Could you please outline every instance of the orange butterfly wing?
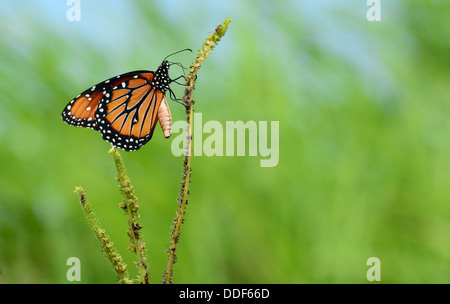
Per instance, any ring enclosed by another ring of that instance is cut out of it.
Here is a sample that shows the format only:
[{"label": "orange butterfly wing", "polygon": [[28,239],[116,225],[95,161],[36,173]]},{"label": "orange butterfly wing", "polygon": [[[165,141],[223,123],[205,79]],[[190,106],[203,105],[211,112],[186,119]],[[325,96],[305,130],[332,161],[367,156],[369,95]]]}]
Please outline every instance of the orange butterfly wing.
[{"label": "orange butterfly wing", "polygon": [[132,72],[114,77],[101,82],[86,90],[70,101],[63,110],[61,116],[64,122],[72,126],[90,128],[97,130],[97,123],[95,117],[95,112],[97,111],[99,103],[102,101],[106,92],[111,90],[111,87],[116,85],[133,77],[136,72]]},{"label": "orange butterfly wing", "polygon": [[161,103],[165,98],[163,93],[153,87],[152,83],[154,76],[154,72],[144,72],[146,73],[135,74],[132,78],[122,82],[112,88],[110,93],[105,94],[105,100],[99,104],[98,110],[95,115],[99,130],[102,134],[103,139],[122,149],[129,151],[137,150],[151,139],[155,127],[159,118],[158,114]]},{"label": "orange butterfly wing", "polygon": [[168,75],[169,63],[165,59],[156,72],[148,71],[135,71],[123,74],[106,80],[86,90],[71,101],[63,110],[61,115],[64,122],[77,127],[91,128],[100,132],[103,138],[114,146],[129,151],[137,150],[150,140],[158,120],[167,139],[171,134],[171,114],[164,95],[165,91],[170,90],[169,85],[172,81]]}]

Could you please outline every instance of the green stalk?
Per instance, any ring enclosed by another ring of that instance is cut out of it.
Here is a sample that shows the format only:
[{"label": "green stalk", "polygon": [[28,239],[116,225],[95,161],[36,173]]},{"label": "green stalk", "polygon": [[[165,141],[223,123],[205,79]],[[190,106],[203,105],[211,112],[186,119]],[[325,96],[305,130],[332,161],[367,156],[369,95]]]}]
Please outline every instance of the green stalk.
[{"label": "green stalk", "polygon": [[162,281],[164,284],[168,284],[172,283],[173,273],[173,267],[177,260],[176,251],[180,236],[181,226],[183,224],[186,207],[188,203],[187,195],[189,194],[189,185],[191,181],[191,161],[192,149],[193,127],[193,110],[194,101],[192,98],[192,93],[195,88],[195,81],[197,73],[206,57],[211,53],[214,47],[225,33],[231,20],[227,18],[224,23],[216,27],[215,32],[209,35],[204,42],[200,51],[191,66],[189,75],[186,78],[185,84],[187,85],[184,95],[182,99],[186,108],[188,128],[187,140],[185,148],[184,168],[183,171],[181,185],[180,184],[181,192],[178,198],[178,205],[179,207],[176,213],[176,217],[173,219],[174,225],[172,226],[171,239],[168,251],[168,263],[164,272]]},{"label": "green stalk", "polygon": [[117,177],[119,183],[119,187],[124,199],[124,201],[120,204],[121,208],[125,210],[128,216],[129,229],[128,234],[130,241],[129,249],[136,254],[138,260],[137,265],[140,283],[144,284],[148,284],[148,275],[147,270],[148,266],[146,260],[146,245],[142,240],[139,231],[142,227],[137,222],[140,216],[138,212],[138,206],[137,198],[134,193],[133,187],[129,178],[127,175],[125,167],[121,156],[117,149],[112,148],[108,151],[113,156],[118,174]]},{"label": "green stalk", "polygon": [[80,198],[81,205],[86,215],[88,222],[96,235],[103,249],[111,263],[116,273],[118,279],[120,283],[127,284],[131,284],[134,282],[128,278],[127,265],[123,261],[121,256],[114,247],[114,243],[110,239],[110,238],[101,227],[99,221],[96,216],[94,212],[90,203],[86,199],[86,190],[82,187],[76,187],[74,192],[78,194]]}]

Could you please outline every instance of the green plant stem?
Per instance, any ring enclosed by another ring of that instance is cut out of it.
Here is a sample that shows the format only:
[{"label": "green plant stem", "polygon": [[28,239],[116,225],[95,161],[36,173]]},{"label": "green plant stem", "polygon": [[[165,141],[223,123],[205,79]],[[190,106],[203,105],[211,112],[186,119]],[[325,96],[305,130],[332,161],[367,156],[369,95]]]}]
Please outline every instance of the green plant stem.
[{"label": "green plant stem", "polygon": [[191,160],[192,150],[193,128],[193,110],[194,101],[192,98],[192,93],[195,88],[195,82],[197,73],[206,57],[211,53],[214,47],[225,33],[228,27],[230,20],[228,17],[224,22],[224,23],[216,27],[215,32],[209,35],[204,42],[200,51],[191,66],[189,75],[186,78],[185,84],[187,85],[184,95],[182,99],[186,108],[187,120],[188,125],[186,146],[185,147],[185,151],[184,166],[180,188],[181,192],[178,198],[178,205],[179,207],[173,220],[174,224],[172,227],[170,244],[168,251],[168,263],[164,272],[162,281],[164,284],[168,284],[172,283],[173,273],[173,267],[177,260],[177,256],[176,251],[180,236],[181,226],[183,224],[186,207],[188,203],[189,185],[191,181]]},{"label": "green plant stem", "polygon": [[130,243],[129,248],[131,251],[136,253],[137,259],[137,265],[140,283],[144,284],[148,284],[148,271],[147,273],[148,266],[146,260],[146,246],[142,239],[139,231],[142,227],[138,224],[137,220],[139,219],[138,206],[137,198],[134,193],[133,187],[129,178],[127,175],[123,161],[119,152],[116,148],[112,148],[108,151],[113,157],[115,162],[118,175],[117,176],[120,190],[123,196],[124,200],[120,205],[121,208],[125,210],[128,216],[129,228],[128,234],[130,238]]},{"label": "green plant stem", "polygon": [[99,240],[101,245],[112,265],[116,273],[119,282],[125,284],[130,284],[134,282],[128,278],[127,265],[123,261],[121,256],[114,247],[114,243],[110,239],[110,238],[101,227],[99,222],[94,212],[90,203],[86,199],[86,190],[82,187],[76,187],[75,191],[80,197],[81,205],[86,215],[88,222]]}]

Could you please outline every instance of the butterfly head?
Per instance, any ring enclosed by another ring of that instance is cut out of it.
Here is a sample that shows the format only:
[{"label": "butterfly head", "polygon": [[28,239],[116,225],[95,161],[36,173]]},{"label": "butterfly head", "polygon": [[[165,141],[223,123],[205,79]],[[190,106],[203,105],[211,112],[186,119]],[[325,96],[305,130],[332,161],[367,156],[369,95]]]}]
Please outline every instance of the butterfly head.
[{"label": "butterfly head", "polygon": [[176,81],[181,78],[185,79],[184,75],[178,77],[172,80],[169,76],[169,70],[170,66],[175,65],[180,66],[183,70],[183,74],[187,70],[181,63],[177,62],[171,62],[166,59],[171,56],[179,53],[185,51],[193,51],[189,49],[185,49],[171,54],[166,57],[158,68],[155,73],[155,78],[154,76],[153,84],[155,88],[163,93],[169,91],[171,99],[177,101],[179,100],[169,86],[173,82],[174,82],[180,85],[184,84]]},{"label": "butterfly head", "polygon": [[153,81],[155,88],[163,93],[170,89],[169,86],[172,81],[169,76],[169,68],[170,66],[168,61],[164,60],[158,68],[155,73],[155,76]]}]

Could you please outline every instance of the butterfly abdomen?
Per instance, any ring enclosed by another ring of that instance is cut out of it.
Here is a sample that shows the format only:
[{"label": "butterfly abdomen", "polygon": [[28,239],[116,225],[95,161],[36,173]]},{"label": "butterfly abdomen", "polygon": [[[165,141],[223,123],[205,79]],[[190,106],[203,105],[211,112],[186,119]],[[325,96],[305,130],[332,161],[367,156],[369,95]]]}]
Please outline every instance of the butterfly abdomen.
[{"label": "butterfly abdomen", "polygon": [[161,103],[159,108],[157,117],[158,119],[164,134],[165,138],[167,138],[171,136],[171,130],[172,120],[170,110],[168,106],[167,101],[164,99]]}]

